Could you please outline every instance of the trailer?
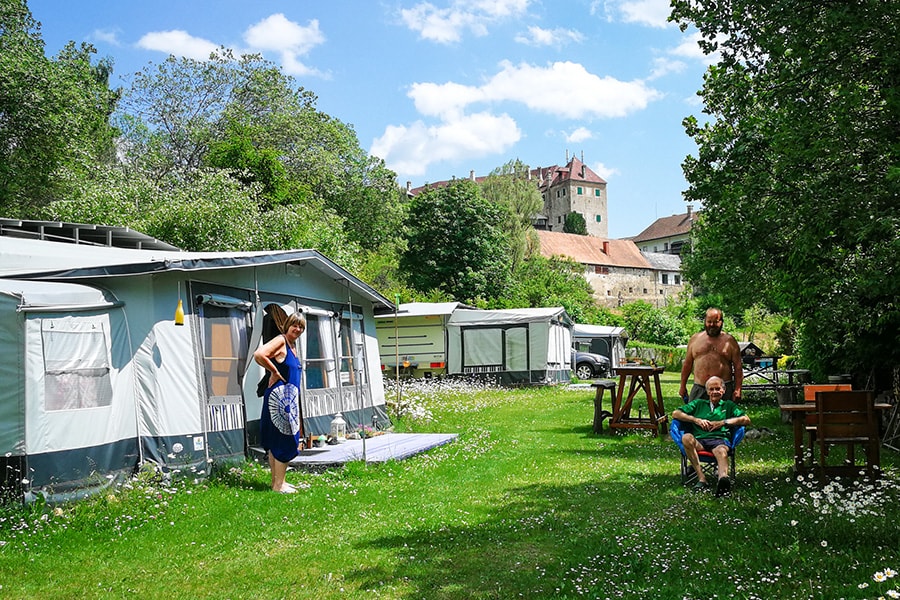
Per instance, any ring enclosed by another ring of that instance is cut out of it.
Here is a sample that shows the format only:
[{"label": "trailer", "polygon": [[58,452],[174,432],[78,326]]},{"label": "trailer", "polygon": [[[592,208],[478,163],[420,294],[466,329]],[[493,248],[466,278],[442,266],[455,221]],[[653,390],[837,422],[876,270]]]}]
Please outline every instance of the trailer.
[{"label": "trailer", "polygon": [[459,302],[432,303],[415,302],[399,304],[394,312],[375,315],[376,334],[381,360],[381,367],[384,377],[423,378],[439,377],[447,374],[447,323],[455,311],[459,309],[465,310],[472,308]]}]

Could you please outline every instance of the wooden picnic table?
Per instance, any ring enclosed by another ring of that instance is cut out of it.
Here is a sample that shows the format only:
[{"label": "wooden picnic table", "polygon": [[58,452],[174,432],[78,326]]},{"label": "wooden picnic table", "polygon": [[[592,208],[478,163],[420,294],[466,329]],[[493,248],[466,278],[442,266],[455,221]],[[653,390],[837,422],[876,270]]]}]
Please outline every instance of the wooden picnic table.
[{"label": "wooden picnic table", "polygon": [[[620,377],[614,400],[609,425],[610,429],[644,429],[653,431],[654,435],[659,435],[660,425],[666,426],[668,422],[668,417],[665,411],[659,375],[665,370],[661,367],[646,365],[626,365],[616,366],[616,374]],[[635,398],[641,390],[646,398],[646,414],[642,402],[639,407],[634,405]],[[626,383],[630,383],[626,394]]]}]

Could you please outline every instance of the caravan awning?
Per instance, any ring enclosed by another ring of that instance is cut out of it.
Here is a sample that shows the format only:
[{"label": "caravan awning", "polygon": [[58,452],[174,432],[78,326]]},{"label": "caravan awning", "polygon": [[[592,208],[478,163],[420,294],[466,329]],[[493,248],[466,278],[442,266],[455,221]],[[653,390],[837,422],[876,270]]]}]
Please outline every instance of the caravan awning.
[{"label": "caravan awning", "polygon": [[573,330],[573,334],[577,337],[581,336],[586,337],[620,337],[625,335],[625,327],[591,325],[589,324],[579,324],[575,323]]},{"label": "caravan awning", "polygon": [[[398,316],[408,317],[417,316],[450,316],[458,309],[471,309],[471,306],[458,302],[412,302],[398,305],[396,312]],[[386,319],[395,317],[395,313],[393,311],[389,313],[381,312],[375,315],[375,319]]]},{"label": "caravan awning", "polygon": [[463,310],[455,311],[448,321],[449,324],[460,325],[483,325],[506,324],[539,322],[557,320],[565,326],[571,328],[572,321],[563,307],[550,307],[546,308],[499,309],[491,310]]},{"label": "caravan awning", "polygon": [[119,301],[109,293],[87,285],[67,283],[8,280],[0,279],[0,294],[14,298],[18,300],[17,310],[22,312],[35,311],[48,312],[67,311],[72,312],[77,311],[100,310],[122,305]]}]

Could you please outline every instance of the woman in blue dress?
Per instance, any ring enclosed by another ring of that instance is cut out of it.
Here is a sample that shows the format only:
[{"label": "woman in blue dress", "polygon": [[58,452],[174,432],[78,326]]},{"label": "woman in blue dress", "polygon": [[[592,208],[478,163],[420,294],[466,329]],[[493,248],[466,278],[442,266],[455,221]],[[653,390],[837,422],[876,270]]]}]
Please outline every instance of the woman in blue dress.
[{"label": "woman in blue dress", "polygon": [[271,490],[283,493],[292,493],[297,490],[284,480],[289,461],[298,455],[302,438],[302,416],[300,406],[300,392],[302,367],[294,349],[297,340],[305,329],[306,322],[303,316],[297,313],[291,313],[282,326],[282,334],[275,337],[254,352],[254,360],[269,372],[269,380],[263,399],[260,427],[260,435],[262,446],[267,452],[271,473]]}]

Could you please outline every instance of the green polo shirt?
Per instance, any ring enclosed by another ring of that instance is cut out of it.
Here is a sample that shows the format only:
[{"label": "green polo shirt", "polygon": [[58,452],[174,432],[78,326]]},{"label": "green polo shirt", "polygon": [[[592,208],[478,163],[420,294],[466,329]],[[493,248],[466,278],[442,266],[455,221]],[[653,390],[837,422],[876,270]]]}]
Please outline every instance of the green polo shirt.
[{"label": "green polo shirt", "polygon": [[[731,400],[721,400],[716,407],[712,407],[711,403],[708,399],[698,398],[680,407],[681,411],[696,418],[712,421],[718,421],[742,416],[746,413]],[[729,428],[724,426],[716,430],[706,431],[695,427],[693,433],[697,439],[705,438],[710,439],[730,439]]]}]

